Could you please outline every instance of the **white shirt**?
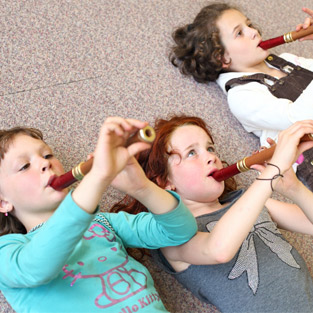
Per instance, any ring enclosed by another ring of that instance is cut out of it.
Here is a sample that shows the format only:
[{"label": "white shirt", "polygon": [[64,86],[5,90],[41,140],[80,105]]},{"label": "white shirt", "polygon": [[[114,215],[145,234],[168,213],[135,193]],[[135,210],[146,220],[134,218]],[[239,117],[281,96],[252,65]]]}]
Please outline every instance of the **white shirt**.
[{"label": "white shirt", "polygon": [[[251,82],[231,88],[227,93],[225,89],[225,84],[231,79],[247,75],[257,74],[256,73],[236,72],[222,73],[217,80],[218,84],[227,96],[227,98],[230,110],[246,130],[253,133],[260,138],[261,145],[268,146],[266,139],[269,137],[276,140],[279,132],[287,128],[295,122],[300,120],[309,119],[313,119],[313,80],[294,103],[288,99],[278,98],[271,94],[266,85],[256,82]],[[308,59],[296,56],[288,53],[283,53],[280,57],[296,65],[298,65],[313,72],[313,59]]]}]

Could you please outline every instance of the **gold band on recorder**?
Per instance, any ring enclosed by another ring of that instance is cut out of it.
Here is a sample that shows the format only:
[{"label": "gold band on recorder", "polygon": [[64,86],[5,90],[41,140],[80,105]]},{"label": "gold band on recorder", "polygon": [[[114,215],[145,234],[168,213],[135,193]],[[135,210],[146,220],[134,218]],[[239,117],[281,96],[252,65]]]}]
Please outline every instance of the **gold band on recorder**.
[{"label": "gold band on recorder", "polygon": [[72,174],[74,178],[78,180],[82,180],[85,175],[83,174],[81,170],[81,165],[85,162],[82,162],[80,163],[75,167],[72,169]]},{"label": "gold band on recorder", "polygon": [[292,33],[290,32],[283,35],[283,36],[285,43],[289,43],[294,41],[293,36],[292,38]]},{"label": "gold band on recorder", "polygon": [[247,157],[244,158],[238,161],[236,165],[237,165],[238,170],[241,172],[245,172],[249,170],[249,166],[248,168],[245,162]]}]

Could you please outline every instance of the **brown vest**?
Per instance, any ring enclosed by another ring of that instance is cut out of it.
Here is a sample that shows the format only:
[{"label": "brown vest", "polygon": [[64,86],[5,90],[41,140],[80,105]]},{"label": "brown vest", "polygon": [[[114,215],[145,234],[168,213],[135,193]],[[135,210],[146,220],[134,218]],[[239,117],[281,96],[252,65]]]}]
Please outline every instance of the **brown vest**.
[{"label": "brown vest", "polygon": [[285,60],[275,55],[269,55],[266,60],[269,64],[287,74],[285,77],[278,79],[270,75],[261,73],[250,75],[232,79],[227,82],[225,86],[226,91],[238,85],[242,85],[251,82],[258,82],[267,86],[269,90],[275,97],[280,98],[285,98],[294,101],[297,99],[310,83],[313,79],[313,72],[296,65]]}]

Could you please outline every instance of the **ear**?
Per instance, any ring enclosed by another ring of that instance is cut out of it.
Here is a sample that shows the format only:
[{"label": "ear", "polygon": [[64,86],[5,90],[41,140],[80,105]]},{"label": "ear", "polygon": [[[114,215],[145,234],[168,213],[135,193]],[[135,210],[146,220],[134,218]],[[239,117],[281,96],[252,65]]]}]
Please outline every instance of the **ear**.
[{"label": "ear", "polygon": [[225,64],[227,63],[223,63],[222,67],[223,69],[227,69],[231,66],[230,65],[229,63]]},{"label": "ear", "polygon": [[5,200],[1,198],[0,199],[0,212],[4,214],[5,214],[12,211],[13,210],[13,206],[10,202]]},{"label": "ear", "polygon": [[169,181],[167,181],[165,188],[165,190],[169,190],[174,191],[176,190],[176,187]]},{"label": "ear", "polygon": [[172,186],[167,186],[166,185],[165,190],[176,191],[176,190],[175,186],[171,185]]},{"label": "ear", "polygon": [[[175,191],[176,189],[176,188],[168,179],[164,188],[166,190],[170,190]],[[161,184],[160,178],[158,176],[156,179],[158,185],[160,186]]]},{"label": "ear", "polygon": [[230,67],[231,63],[231,59],[228,52],[226,50],[222,58],[222,68],[224,69],[228,69]]}]

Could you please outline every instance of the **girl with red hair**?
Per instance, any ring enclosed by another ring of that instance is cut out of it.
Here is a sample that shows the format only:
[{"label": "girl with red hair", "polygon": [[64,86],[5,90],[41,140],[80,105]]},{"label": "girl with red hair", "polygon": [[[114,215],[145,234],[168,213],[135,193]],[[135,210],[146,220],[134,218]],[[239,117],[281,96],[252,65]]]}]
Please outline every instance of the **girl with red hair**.
[{"label": "girl with red hair", "polygon": [[[204,121],[198,117],[174,116],[168,120],[160,119],[155,124],[156,138],[150,150],[141,153],[138,159],[147,176],[161,187],[178,193],[197,220],[198,232],[189,242],[177,247],[168,247],[150,251],[156,262],[201,300],[214,305],[223,312],[312,312],[313,304],[313,283],[304,261],[297,251],[283,238],[277,227],[289,230],[313,235],[313,194],[297,178],[291,166],[299,154],[313,146],[313,142],[299,143],[300,138],[305,134],[313,132],[313,121],[309,120],[296,123],[280,134],[274,155],[266,166],[256,165],[252,166],[261,173],[247,190],[235,190],[233,182],[216,182],[211,174],[224,166],[215,151],[213,139]],[[113,207],[113,211],[125,210],[131,213],[137,213],[146,210],[138,201],[127,198]],[[281,202],[270,198],[274,190],[291,200],[294,204]]]}]

